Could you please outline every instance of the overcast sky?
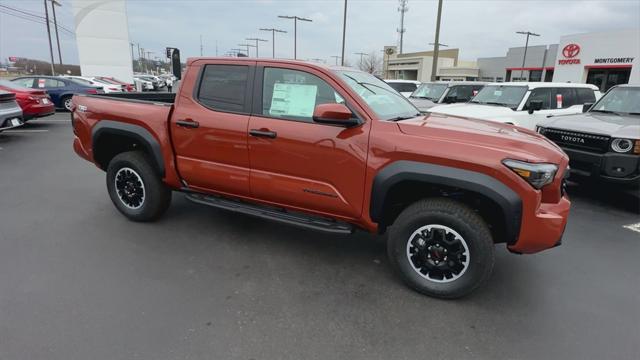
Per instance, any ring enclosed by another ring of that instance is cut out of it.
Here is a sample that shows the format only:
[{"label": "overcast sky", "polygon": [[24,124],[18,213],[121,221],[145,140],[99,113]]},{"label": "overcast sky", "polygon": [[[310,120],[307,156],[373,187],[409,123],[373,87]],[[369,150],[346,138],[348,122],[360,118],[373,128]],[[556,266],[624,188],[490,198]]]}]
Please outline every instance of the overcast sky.
[{"label": "overcast sky", "polygon": [[[160,55],[166,46],[180,47],[183,58],[200,55],[199,35],[204,37],[204,55],[216,56],[216,43],[220,55],[242,43],[249,37],[262,37],[270,41],[261,45],[260,56],[271,56],[271,34],[257,29],[274,27],[286,30],[288,34],[276,34],[276,57],[293,57],[293,20],[278,19],[277,15],[296,15],[313,19],[312,23],[298,23],[298,59],[322,58],[333,63],[332,55],[340,55],[341,49],[343,0],[319,0],[237,0],[233,1],[217,0],[181,1],[127,0],[127,6],[130,40]],[[532,45],[557,43],[562,35],[587,32],[640,27],[640,0],[544,1],[518,1],[444,0],[440,42],[461,49],[460,56],[461,60],[475,60],[479,57],[504,56],[507,48],[524,45],[524,37],[513,32],[520,30],[528,30],[542,34],[530,41]],[[399,12],[397,0],[348,0],[346,54],[352,63],[358,57],[354,52],[379,52],[384,45],[393,45],[398,43]],[[45,25],[5,14],[6,8],[0,6],[0,60],[10,56],[26,57],[47,60],[49,56]],[[409,0],[405,21],[404,52],[428,50],[434,38],[437,1]],[[44,16],[43,0],[0,0],[0,4]],[[74,37],[62,31],[60,37],[64,62],[78,64],[78,57]],[[57,11],[59,24],[71,30],[75,29],[69,0],[62,0],[62,7]]]}]

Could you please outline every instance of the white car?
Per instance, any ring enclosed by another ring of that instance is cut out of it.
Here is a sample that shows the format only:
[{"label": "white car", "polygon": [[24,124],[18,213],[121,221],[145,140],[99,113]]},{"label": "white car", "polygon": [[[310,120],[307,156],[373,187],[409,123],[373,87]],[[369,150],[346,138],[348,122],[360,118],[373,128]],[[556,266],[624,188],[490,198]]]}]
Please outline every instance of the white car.
[{"label": "white car", "polygon": [[429,113],[435,113],[500,122],[523,127],[534,131],[538,123],[549,117],[560,115],[577,114],[582,112],[583,105],[588,103],[593,104],[602,96],[597,86],[589,84],[534,82],[514,82],[512,83],[491,83],[485,86],[470,102],[464,103],[436,106],[429,109]]},{"label": "white car", "polygon": [[407,98],[421,85],[421,82],[412,80],[397,80],[387,79],[389,80],[384,80],[387,84]]},{"label": "white car", "polygon": [[118,93],[123,91],[121,86],[113,84],[97,79],[93,77],[79,76],[74,76],[66,75],[62,77],[64,77],[86,85],[102,88],[105,93]]}]

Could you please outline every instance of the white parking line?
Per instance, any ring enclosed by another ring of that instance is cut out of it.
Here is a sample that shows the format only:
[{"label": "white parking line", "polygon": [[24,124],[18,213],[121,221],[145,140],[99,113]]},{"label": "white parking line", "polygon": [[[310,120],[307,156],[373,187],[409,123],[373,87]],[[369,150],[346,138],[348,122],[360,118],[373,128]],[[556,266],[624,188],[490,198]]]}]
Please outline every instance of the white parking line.
[{"label": "white parking line", "polygon": [[71,122],[71,120],[69,119],[35,119],[28,122],[65,122],[63,123]]},{"label": "white parking line", "polygon": [[47,132],[50,130],[38,129],[34,129],[32,130],[6,130],[5,133],[34,133]]},{"label": "white parking line", "polygon": [[640,233],[640,223],[634,223],[636,224],[624,225],[623,227],[630,230]]}]

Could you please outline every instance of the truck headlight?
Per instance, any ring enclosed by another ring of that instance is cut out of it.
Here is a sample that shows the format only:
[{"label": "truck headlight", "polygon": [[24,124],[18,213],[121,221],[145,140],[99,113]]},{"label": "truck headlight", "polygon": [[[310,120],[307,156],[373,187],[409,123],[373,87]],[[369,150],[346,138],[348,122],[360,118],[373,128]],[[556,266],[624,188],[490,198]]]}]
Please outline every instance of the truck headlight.
[{"label": "truck headlight", "polygon": [[630,151],[634,148],[634,144],[632,140],[619,138],[615,138],[611,143],[611,146],[612,150],[618,153],[626,153]]},{"label": "truck headlight", "polygon": [[539,189],[552,182],[558,170],[558,165],[547,163],[531,163],[515,160],[507,159],[503,160],[503,164],[508,167],[534,187],[534,188]]}]

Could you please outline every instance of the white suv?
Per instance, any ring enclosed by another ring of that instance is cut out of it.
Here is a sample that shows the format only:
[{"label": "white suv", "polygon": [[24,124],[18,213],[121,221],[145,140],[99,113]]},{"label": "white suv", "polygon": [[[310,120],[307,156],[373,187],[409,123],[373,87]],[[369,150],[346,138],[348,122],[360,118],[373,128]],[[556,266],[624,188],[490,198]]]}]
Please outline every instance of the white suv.
[{"label": "white suv", "polygon": [[575,114],[581,113],[584,103],[595,103],[602,95],[596,86],[589,84],[534,82],[516,82],[514,83],[491,83],[485,86],[470,102],[457,104],[434,106],[428,112],[486,120],[511,124],[534,130],[537,124],[547,118],[558,115]]},{"label": "white suv", "polygon": [[413,80],[393,80],[389,79],[384,81],[395,90],[404,96],[408,98],[421,84],[421,82]]}]

